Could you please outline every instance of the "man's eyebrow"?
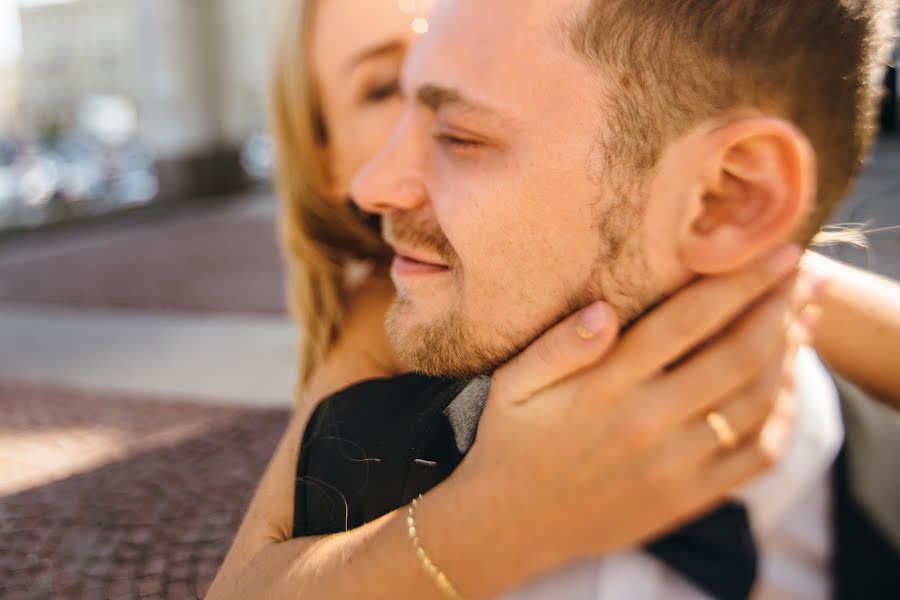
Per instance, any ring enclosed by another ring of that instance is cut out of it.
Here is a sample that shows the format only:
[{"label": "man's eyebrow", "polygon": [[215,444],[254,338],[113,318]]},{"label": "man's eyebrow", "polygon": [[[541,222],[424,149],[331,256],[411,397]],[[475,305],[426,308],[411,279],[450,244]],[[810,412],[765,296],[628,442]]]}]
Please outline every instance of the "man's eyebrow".
[{"label": "man's eyebrow", "polygon": [[406,45],[400,40],[390,40],[366,48],[355,54],[345,62],[342,71],[346,73],[350,71],[363,62],[369,59],[394,54],[399,54],[405,51]]},{"label": "man's eyebrow", "polygon": [[427,84],[418,88],[416,92],[416,98],[419,103],[434,112],[446,107],[452,107],[465,112],[481,113],[493,118],[513,122],[514,118],[496,109],[476,100],[465,97],[462,93],[455,89],[432,84]]}]

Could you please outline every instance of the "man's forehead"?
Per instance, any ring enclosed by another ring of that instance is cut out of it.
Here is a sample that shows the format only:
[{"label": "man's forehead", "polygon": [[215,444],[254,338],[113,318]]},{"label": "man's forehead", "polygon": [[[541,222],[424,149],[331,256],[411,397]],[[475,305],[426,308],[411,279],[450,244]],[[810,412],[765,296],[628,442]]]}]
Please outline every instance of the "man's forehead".
[{"label": "man's forehead", "polygon": [[512,100],[519,95],[546,92],[546,85],[560,82],[579,60],[570,52],[566,42],[562,15],[569,14],[580,0],[547,1],[543,0],[442,0],[432,20],[432,28],[422,43],[415,47],[409,60],[404,78],[407,91],[414,94],[423,86],[435,86],[457,90],[477,101],[490,99],[502,106],[495,107],[503,111],[504,98]]},{"label": "man's forehead", "polygon": [[[435,29],[435,41],[444,47],[451,47],[456,51],[470,51],[478,55],[484,63],[490,63],[493,55],[502,56],[518,55],[524,58],[539,50],[544,52],[559,51],[564,47],[560,14],[568,13],[565,6],[577,4],[580,0],[454,0],[443,0],[433,18]],[[491,49],[488,54],[483,53],[484,49]]]},{"label": "man's forehead", "polygon": [[452,22],[458,22],[464,29],[478,30],[482,27],[500,28],[506,26],[514,30],[521,30],[525,24],[535,27],[547,22],[553,14],[557,12],[557,8],[568,2],[568,0],[561,0],[557,2],[548,2],[544,0],[444,0],[437,12],[440,18]]}]

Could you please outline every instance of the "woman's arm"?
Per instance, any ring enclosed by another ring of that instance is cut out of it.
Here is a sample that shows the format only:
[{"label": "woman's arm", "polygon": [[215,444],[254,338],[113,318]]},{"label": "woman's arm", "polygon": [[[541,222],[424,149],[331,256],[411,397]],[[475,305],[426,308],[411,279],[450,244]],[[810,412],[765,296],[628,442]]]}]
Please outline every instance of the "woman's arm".
[{"label": "woman's arm", "polygon": [[[396,511],[362,527],[337,535],[290,539],[290,531],[271,523],[293,523],[292,510],[293,489],[299,439],[307,417],[298,413],[292,420],[258,488],[232,547],[207,595],[208,600],[260,598],[274,599],[393,598],[414,598],[443,600],[444,596],[422,569],[408,536],[405,511]],[[419,527],[432,539],[441,539],[441,554],[472,558],[473,564],[464,566],[464,573],[471,577],[483,575],[474,562],[503,551],[491,547],[491,542],[500,538],[488,533],[487,523],[475,523],[469,504],[452,498],[460,486],[444,485],[429,493],[429,505],[419,518]],[[524,574],[509,572],[501,576],[511,580],[524,579]],[[500,577],[501,561],[494,561],[492,577]],[[259,531],[268,531],[269,542],[260,544]],[[476,492],[469,486],[464,486],[471,495],[466,499],[473,500]],[[472,552],[472,542],[478,539],[478,554]],[[434,521],[425,519],[436,514],[442,515]]]},{"label": "woman's arm", "polygon": [[851,267],[813,253],[807,253],[803,265],[824,275],[828,282],[821,300],[822,316],[816,328],[815,348],[829,365],[843,376],[897,408],[900,409],[900,325],[900,284],[880,276]]},{"label": "woman's arm", "polygon": [[371,278],[357,288],[347,307],[347,317],[341,337],[337,341],[323,364],[315,372],[306,386],[298,395],[290,422],[264,474],[223,566],[222,571],[233,571],[236,567],[245,565],[252,557],[271,544],[291,540],[293,526],[295,473],[302,434],[310,417],[321,400],[342,389],[366,379],[394,376],[399,370],[393,358],[394,353],[386,337],[383,318],[389,303],[393,297],[393,287],[389,280]]},{"label": "woman's arm", "polygon": [[346,317],[340,337],[334,344],[325,360],[315,371],[298,398],[297,406],[311,403],[316,404],[322,399],[353,384],[370,378],[389,377],[400,373],[403,369],[396,356],[385,329],[384,318],[395,294],[394,286],[386,276],[374,275],[359,285],[353,292],[346,307]]}]

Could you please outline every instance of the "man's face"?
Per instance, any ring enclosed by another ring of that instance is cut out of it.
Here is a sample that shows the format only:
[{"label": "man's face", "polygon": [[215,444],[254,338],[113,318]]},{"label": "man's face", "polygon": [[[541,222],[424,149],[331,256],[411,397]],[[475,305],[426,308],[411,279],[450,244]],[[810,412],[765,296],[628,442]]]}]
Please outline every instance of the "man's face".
[{"label": "man's face", "polygon": [[587,303],[601,298],[611,303],[623,319],[631,319],[657,295],[659,286],[647,265],[639,190],[614,185],[604,171],[607,158],[598,140],[603,133],[604,78],[567,47],[563,16],[571,13],[577,0],[549,3],[544,0],[444,0],[432,22],[431,31],[413,51],[404,73],[405,115],[391,142],[357,177],[352,194],[362,208],[385,215],[385,236],[399,254],[391,270],[398,296],[388,318],[389,331],[401,356],[413,367],[429,373],[465,376],[488,372],[512,357],[558,320]]}]

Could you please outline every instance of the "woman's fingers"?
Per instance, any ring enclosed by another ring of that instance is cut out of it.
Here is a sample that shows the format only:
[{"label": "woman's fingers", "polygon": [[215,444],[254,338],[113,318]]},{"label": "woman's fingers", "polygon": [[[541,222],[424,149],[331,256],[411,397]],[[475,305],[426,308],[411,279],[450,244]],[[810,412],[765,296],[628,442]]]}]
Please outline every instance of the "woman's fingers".
[{"label": "woman's fingers", "polygon": [[609,371],[617,374],[617,380],[625,384],[637,382],[681,358],[699,344],[720,331],[751,304],[795,270],[802,255],[802,250],[795,246],[785,246],[751,266],[738,272],[703,278],[685,288],[641,319],[624,335],[616,350],[606,362]]},{"label": "woman's fingers", "polygon": [[761,433],[736,449],[719,452],[695,471],[696,476],[691,478],[690,485],[684,485],[673,501],[673,506],[682,512],[695,514],[707,509],[736,489],[769,469],[778,462],[786,450],[794,416],[790,408],[774,411],[766,422]]},{"label": "woman's fingers", "polygon": [[[743,443],[732,449],[721,448],[715,435],[711,428],[698,425],[692,433],[693,441],[689,449],[672,446],[666,449],[682,459],[665,459],[678,469],[667,473],[654,472],[648,477],[649,485],[672,491],[667,504],[673,522],[681,522],[693,518],[716,505],[736,489],[767,471],[781,459],[787,449],[794,418],[792,394],[781,392],[775,406],[757,426],[749,428],[750,433]],[[739,413],[751,408],[752,402],[741,408],[737,399],[727,410],[730,416],[741,430],[748,426]],[[751,417],[747,422],[755,420]]]},{"label": "woman's fingers", "polygon": [[782,362],[792,321],[798,318],[791,305],[792,284],[785,284],[763,299],[723,333],[698,352],[670,371],[664,372],[646,384],[641,395],[648,400],[638,409],[652,415],[662,431],[669,430],[686,421],[712,409],[723,399],[743,388],[773,366],[773,361]]},{"label": "woman's fingers", "polygon": [[[758,319],[769,317],[769,326],[776,325],[776,329],[768,333],[775,342],[773,351],[758,372],[746,379],[740,371],[738,378],[723,376],[717,356],[721,351],[720,346],[734,340],[719,339],[703,352],[692,358],[678,368],[645,387],[642,397],[649,398],[651,402],[640,409],[667,423],[660,432],[672,431],[652,460],[659,460],[658,468],[663,476],[673,476],[672,471],[691,471],[722,449],[716,430],[706,419],[711,411],[717,412],[740,442],[759,433],[778,406],[782,412],[793,405],[793,390],[796,356],[800,346],[808,342],[810,335],[806,325],[799,321],[798,314],[787,328],[772,321],[773,313],[766,314],[766,307],[777,314],[779,302],[786,301],[788,292],[782,289],[756,308],[757,320],[750,316],[740,325],[754,332],[765,332],[766,325]],[[803,304],[796,303],[796,296],[791,295],[789,311],[804,310]],[[742,332],[737,329],[732,335],[738,339]],[[683,400],[673,403],[672,398]],[[744,383],[732,385],[739,380]]]},{"label": "woman's fingers", "polygon": [[617,320],[611,308],[603,302],[597,302],[567,318],[549,330],[519,355],[495,373],[492,382],[492,397],[501,398],[504,402],[523,403],[546,387],[567,377],[600,359],[610,348],[618,332]]},{"label": "woman's fingers", "polygon": [[791,304],[793,309],[797,312],[801,312],[810,301],[811,299],[816,301],[820,300],[827,285],[827,279],[819,273],[813,270],[804,268],[799,274],[797,278],[797,283],[791,293]]},{"label": "woman's fingers", "polygon": [[793,396],[786,393],[785,362],[787,353],[781,353],[764,375],[707,412],[695,416],[665,442],[656,454],[664,458],[657,468],[671,471],[694,472],[702,464],[721,453],[735,450],[724,446],[715,428],[707,420],[710,413],[715,412],[733,434],[739,446],[756,437],[770,418],[780,402],[793,403]]}]

